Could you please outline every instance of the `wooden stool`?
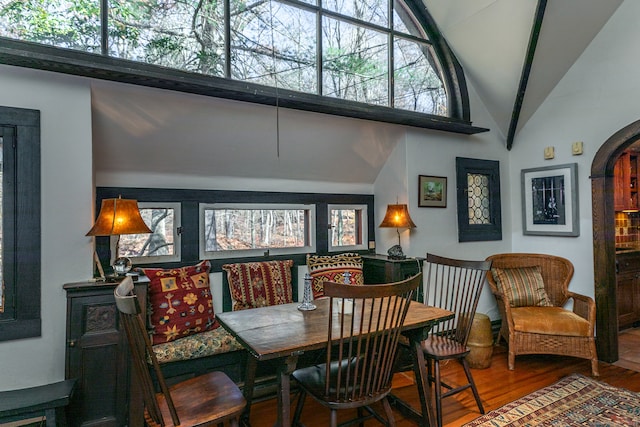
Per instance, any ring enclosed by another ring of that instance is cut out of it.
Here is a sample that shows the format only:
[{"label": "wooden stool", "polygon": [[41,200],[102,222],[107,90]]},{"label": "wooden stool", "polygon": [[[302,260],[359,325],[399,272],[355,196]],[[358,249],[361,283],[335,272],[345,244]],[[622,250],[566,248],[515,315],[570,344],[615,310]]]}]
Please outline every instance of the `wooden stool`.
[{"label": "wooden stool", "polygon": [[4,391],[0,392],[0,423],[16,421],[25,419],[46,416],[46,427],[56,427],[56,414],[60,414],[61,421],[60,425],[65,425],[64,414],[63,408],[68,405],[74,390],[76,379],[71,379],[49,384],[35,387],[16,390]]}]

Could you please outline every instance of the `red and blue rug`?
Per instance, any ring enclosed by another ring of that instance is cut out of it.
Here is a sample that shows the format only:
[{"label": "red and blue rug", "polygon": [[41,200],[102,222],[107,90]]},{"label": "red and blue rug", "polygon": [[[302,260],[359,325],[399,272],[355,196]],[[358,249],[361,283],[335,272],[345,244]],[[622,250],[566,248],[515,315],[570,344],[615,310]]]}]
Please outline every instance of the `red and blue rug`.
[{"label": "red and blue rug", "polygon": [[612,386],[578,374],[572,374],[549,386],[543,388],[488,413],[464,425],[463,427],[500,427],[587,426],[591,427],[602,426],[631,426],[636,427],[640,426],[640,394]]}]

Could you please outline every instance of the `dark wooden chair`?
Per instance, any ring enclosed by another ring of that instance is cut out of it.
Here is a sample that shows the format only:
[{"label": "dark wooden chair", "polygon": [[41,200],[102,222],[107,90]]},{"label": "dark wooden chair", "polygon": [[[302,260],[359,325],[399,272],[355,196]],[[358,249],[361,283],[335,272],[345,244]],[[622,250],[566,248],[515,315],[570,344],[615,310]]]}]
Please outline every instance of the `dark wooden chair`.
[{"label": "dark wooden chair", "polygon": [[[445,309],[456,313],[452,319],[439,323],[433,327],[429,336],[422,344],[423,353],[427,364],[430,383],[435,383],[435,396],[437,425],[442,427],[442,399],[471,388],[480,413],[485,413],[466,358],[471,349],[466,346],[478,302],[487,274],[491,267],[491,261],[467,261],[447,258],[427,253],[425,264],[425,304]],[[467,380],[467,384],[454,387],[441,380],[440,361],[456,360],[462,364]]]},{"label": "dark wooden chair", "polygon": [[[168,387],[165,381],[154,353],[146,329],[144,319],[140,312],[140,306],[133,291],[133,281],[128,276],[114,289],[114,296],[127,336],[131,353],[133,369],[142,386],[145,406],[145,420],[148,426],[183,426],[181,427],[223,425],[227,421],[232,426],[238,426],[239,417],[247,403],[238,387],[223,372],[213,372],[186,380]],[[148,360],[151,362],[161,389],[159,393],[155,391],[150,373]]]},{"label": "dark wooden chair", "polygon": [[[404,281],[391,284],[371,285],[364,286],[330,282],[324,282],[324,295],[329,297],[331,314],[328,324],[328,343],[325,363],[296,370],[292,375],[299,385],[301,390],[294,416],[293,425],[298,425],[306,396],[310,395],[317,401],[331,410],[331,427],[337,426],[337,411],[343,409],[358,408],[358,418],[362,420],[374,417],[385,425],[394,426],[395,422],[387,396],[391,389],[391,383],[400,334],[413,294],[422,281],[422,273]],[[374,411],[371,405],[381,401],[386,415],[386,419]]]}]

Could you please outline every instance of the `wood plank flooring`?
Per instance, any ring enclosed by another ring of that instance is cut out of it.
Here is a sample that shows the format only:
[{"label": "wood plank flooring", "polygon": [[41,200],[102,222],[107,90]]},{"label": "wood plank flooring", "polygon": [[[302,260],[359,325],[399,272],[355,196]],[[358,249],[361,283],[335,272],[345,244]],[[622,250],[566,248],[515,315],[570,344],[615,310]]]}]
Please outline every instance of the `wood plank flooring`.
[{"label": "wood plank flooring", "polygon": [[[590,361],[567,357],[539,355],[526,355],[516,357],[516,364],[514,372],[507,369],[507,355],[505,346],[495,346],[491,366],[486,369],[473,369],[472,374],[477,385],[485,410],[490,411],[536,390],[551,384],[563,377],[574,372],[590,376]],[[443,405],[444,425],[448,427],[458,427],[480,415],[470,390],[445,399]],[[640,392],[640,372],[632,371],[616,365],[600,362],[600,375],[599,380],[618,387]],[[254,427],[272,427],[276,418],[276,402],[274,398],[253,404],[250,423]],[[308,427],[324,427],[329,425],[329,410],[321,406],[308,397],[302,416],[302,422]],[[415,407],[419,406],[417,392],[411,373],[399,373],[394,378],[394,394],[410,403]],[[464,374],[459,364],[454,361],[442,367],[442,375],[449,383],[460,384],[464,383]],[[399,427],[415,426],[416,424],[403,418],[401,414],[396,412],[396,422]],[[339,413],[339,421],[348,420],[355,412],[351,412]],[[374,420],[368,420],[364,426],[376,426],[381,424]],[[292,401],[294,406],[298,396],[293,396]],[[638,353],[637,342],[634,351]]]}]

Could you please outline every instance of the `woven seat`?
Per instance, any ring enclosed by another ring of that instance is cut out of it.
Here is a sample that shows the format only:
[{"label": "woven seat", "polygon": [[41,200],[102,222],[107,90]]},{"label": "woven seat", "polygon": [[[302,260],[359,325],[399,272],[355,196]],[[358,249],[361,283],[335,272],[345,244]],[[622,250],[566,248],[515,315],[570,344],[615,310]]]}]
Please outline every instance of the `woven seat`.
[{"label": "woven seat", "polygon": [[[594,333],[596,312],[593,298],[569,291],[568,286],[574,274],[573,264],[565,258],[544,254],[519,253],[494,254],[486,259],[493,262],[492,267],[494,274],[487,274],[487,280],[496,299],[502,319],[498,340],[505,339],[508,344],[508,366],[511,371],[515,368],[515,356],[526,354],[550,354],[583,358],[591,360],[592,376],[599,376]],[[500,287],[495,277],[495,269],[510,269],[539,266],[548,301],[544,305],[535,307],[514,307]],[[573,309],[564,308],[570,299],[573,303]]]}]

